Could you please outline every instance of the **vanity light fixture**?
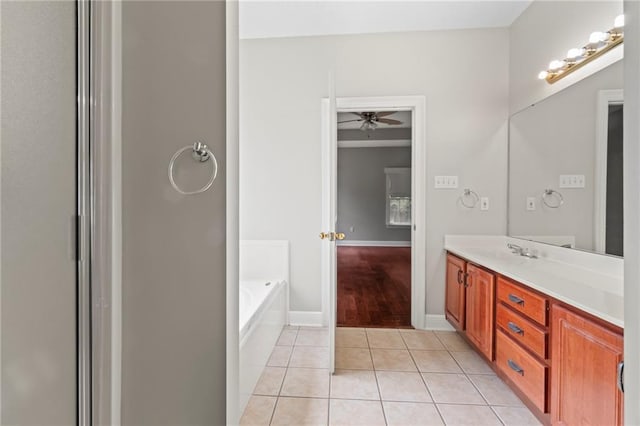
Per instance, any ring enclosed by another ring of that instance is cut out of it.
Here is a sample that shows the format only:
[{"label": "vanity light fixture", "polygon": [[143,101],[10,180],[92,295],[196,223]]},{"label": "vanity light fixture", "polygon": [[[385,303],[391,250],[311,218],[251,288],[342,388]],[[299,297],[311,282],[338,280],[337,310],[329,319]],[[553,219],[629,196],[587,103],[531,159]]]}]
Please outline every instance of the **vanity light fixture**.
[{"label": "vanity light fixture", "polygon": [[538,74],[538,78],[552,84],[612,49],[622,43],[624,38],[623,27],[624,29],[624,15],[618,15],[615,20],[613,28],[606,32],[595,32],[591,33],[588,44],[581,48],[573,48],[568,51],[565,60],[552,60],[546,71],[542,71]]}]

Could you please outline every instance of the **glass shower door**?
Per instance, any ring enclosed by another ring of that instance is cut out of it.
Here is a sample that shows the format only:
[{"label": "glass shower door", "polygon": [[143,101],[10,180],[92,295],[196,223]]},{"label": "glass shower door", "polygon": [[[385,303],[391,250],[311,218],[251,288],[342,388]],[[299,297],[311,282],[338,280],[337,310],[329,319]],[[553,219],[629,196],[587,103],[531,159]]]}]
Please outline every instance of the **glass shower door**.
[{"label": "glass shower door", "polygon": [[76,292],[76,154],[76,2],[51,1],[47,2],[2,2],[0,6],[1,26],[1,112],[0,257],[1,397],[0,424],[75,425],[77,416]]}]

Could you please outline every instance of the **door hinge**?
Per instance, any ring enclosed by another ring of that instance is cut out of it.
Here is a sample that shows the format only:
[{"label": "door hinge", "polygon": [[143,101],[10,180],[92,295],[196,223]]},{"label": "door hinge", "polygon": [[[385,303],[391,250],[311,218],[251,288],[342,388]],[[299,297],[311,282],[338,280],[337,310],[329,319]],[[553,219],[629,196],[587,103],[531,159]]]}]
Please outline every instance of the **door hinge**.
[{"label": "door hinge", "polygon": [[68,248],[68,254],[70,259],[75,262],[79,260],[78,249],[78,237],[79,233],[78,231],[79,221],[79,217],[76,213],[70,216],[69,225],[69,232],[68,239],[69,237]]},{"label": "door hinge", "polygon": [[617,369],[617,384],[620,391],[624,393],[624,361],[622,361],[618,364]]}]

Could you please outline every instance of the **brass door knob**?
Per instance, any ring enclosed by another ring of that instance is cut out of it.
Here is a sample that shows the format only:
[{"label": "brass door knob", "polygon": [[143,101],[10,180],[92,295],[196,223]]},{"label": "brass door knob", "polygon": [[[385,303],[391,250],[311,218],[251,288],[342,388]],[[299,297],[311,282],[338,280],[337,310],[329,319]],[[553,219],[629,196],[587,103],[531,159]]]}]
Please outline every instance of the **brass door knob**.
[{"label": "brass door knob", "polygon": [[319,235],[320,239],[326,239],[330,237],[330,234],[329,233],[321,232]]},{"label": "brass door knob", "polygon": [[338,240],[344,240],[346,236],[345,235],[345,234],[340,232],[335,234],[335,238]]}]

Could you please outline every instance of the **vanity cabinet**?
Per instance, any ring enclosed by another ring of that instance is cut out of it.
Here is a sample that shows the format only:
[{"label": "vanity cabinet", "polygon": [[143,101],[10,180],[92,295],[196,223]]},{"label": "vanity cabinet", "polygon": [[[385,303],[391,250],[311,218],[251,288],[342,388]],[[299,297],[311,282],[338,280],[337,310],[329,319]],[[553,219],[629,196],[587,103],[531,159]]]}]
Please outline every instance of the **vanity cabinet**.
[{"label": "vanity cabinet", "polygon": [[553,305],[551,315],[552,327],[551,406],[552,424],[563,425],[592,424],[597,425],[623,425],[623,394],[618,388],[617,369],[623,358],[623,338],[621,330],[615,331],[584,315],[559,305]]},{"label": "vanity cabinet", "polygon": [[549,299],[543,295],[533,291],[522,285],[504,277],[500,276],[497,283],[496,300],[496,366],[499,371],[510,380],[515,387],[526,396],[541,413],[548,413],[547,387],[549,373],[548,358],[548,321]]},{"label": "vanity cabinet", "polygon": [[465,327],[465,296],[466,266],[466,261],[448,253],[447,257],[445,305],[446,305],[445,314],[446,318],[453,326],[457,331],[463,331]]},{"label": "vanity cabinet", "polygon": [[495,280],[495,275],[488,271],[473,264],[467,264],[466,301],[466,310],[465,314],[466,322],[466,334],[468,338],[485,356],[488,360],[493,360],[494,318]]},{"label": "vanity cabinet", "polygon": [[478,351],[491,361],[493,369],[522,399],[543,424],[564,425],[592,424],[597,425],[623,425],[623,394],[618,388],[618,368],[623,359],[623,330],[543,293],[484,267],[447,253],[446,318]]},{"label": "vanity cabinet", "polygon": [[493,360],[495,277],[493,273],[476,265],[469,263],[464,260],[450,254],[447,256],[446,299],[446,317],[457,330],[465,332],[466,336],[489,360]]}]

